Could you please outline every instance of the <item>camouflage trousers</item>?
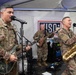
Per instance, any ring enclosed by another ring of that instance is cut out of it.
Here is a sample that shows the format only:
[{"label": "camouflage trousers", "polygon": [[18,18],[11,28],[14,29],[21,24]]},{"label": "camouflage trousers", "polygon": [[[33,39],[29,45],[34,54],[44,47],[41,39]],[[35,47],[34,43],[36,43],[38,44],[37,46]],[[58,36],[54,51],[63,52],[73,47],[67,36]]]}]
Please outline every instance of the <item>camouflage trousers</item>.
[{"label": "camouflage trousers", "polygon": [[18,75],[17,64],[18,63],[16,63],[11,71],[7,74],[0,74],[1,75]]},{"label": "camouflage trousers", "polygon": [[67,69],[60,75],[76,75],[76,58],[72,59],[70,59],[69,62],[65,63],[67,64]]},{"label": "camouflage trousers", "polygon": [[42,61],[41,60],[45,62],[47,60],[48,50],[46,47],[40,47],[39,49],[38,47],[37,53],[38,57],[38,61]]}]

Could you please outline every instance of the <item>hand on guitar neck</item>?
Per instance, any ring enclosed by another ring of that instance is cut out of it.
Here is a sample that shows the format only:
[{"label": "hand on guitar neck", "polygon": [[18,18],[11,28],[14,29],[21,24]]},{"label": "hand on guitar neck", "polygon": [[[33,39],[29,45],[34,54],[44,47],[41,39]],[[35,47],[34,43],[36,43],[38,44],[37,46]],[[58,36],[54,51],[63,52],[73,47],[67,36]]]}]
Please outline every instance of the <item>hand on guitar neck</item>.
[{"label": "hand on guitar neck", "polygon": [[59,28],[55,28],[57,29],[53,32],[51,32],[50,36],[49,34],[49,38],[55,37],[54,36],[55,34],[59,32],[58,31],[61,29]]},{"label": "hand on guitar neck", "polygon": [[30,44],[29,46],[28,44],[25,48],[26,51],[30,50],[31,48]]},{"label": "hand on guitar neck", "polygon": [[37,42],[35,41],[31,42],[29,44],[25,45],[24,51],[28,51],[32,48],[32,44],[33,45]]}]

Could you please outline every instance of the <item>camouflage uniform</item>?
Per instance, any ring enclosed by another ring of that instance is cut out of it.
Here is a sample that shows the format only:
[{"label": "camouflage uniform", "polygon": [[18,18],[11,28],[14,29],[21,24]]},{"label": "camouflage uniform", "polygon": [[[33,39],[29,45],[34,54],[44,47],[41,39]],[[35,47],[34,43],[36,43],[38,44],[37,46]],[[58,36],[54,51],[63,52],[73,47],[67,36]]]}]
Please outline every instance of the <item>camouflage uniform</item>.
[{"label": "camouflage uniform", "polygon": [[[0,57],[1,57],[6,60],[9,60],[10,53],[9,52],[14,46],[15,44],[16,46],[16,37],[13,26],[12,26],[10,22],[8,25],[4,23],[5,22],[1,19],[0,19]],[[17,64],[15,64],[15,66],[9,74],[5,74],[8,75],[16,75],[17,73]],[[3,35],[3,38],[1,38],[2,37]],[[1,64],[0,63],[0,65],[1,65]],[[0,73],[0,75],[1,75],[1,74]]]},{"label": "camouflage uniform", "polygon": [[[70,50],[73,46],[74,44],[75,46],[76,40],[76,35],[72,32],[73,31],[69,29],[69,31],[68,31],[63,28],[59,30],[58,35],[60,39],[61,47],[62,56],[65,55],[63,54],[67,52],[67,50]],[[73,57],[75,58],[68,59],[70,60],[66,62],[64,61],[65,62],[67,66],[66,70],[61,74],[64,75],[76,75],[76,56]]]},{"label": "camouflage uniform", "polygon": [[51,34],[48,33],[44,31],[38,30],[35,34],[33,38],[35,38],[33,39],[38,41],[41,37],[44,37],[44,42],[42,46],[40,47],[37,46],[38,50],[37,51],[38,56],[38,60],[40,63],[42,59],[42,62],[46,62],[48,53],[47,43],[46,39],[47,41],[47,36],[48,38]]}]

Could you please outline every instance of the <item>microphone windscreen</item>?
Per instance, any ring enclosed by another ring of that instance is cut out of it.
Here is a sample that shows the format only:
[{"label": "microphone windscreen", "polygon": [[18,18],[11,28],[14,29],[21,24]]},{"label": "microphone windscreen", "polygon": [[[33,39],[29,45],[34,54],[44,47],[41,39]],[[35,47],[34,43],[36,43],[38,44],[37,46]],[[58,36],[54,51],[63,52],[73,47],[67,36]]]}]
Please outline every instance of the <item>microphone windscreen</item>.
[{"label": "microphone windscreen", "polygon": [[73,23],[73,27],[76,27],[76,23]]},{"label": "microphone windscreen", "polygon": [[15,16],[11,16],[11,20],[15,20],[16,17]]}]

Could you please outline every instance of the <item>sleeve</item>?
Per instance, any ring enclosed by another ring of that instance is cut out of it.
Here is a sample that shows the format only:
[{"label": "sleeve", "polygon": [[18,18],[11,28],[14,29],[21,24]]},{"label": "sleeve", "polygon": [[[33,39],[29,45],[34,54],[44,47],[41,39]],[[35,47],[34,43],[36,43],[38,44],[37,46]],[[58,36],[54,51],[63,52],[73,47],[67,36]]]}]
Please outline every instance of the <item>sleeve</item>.
[{"label": "sleeve", "polygon": [[76,41],[76,35],[74,35],[70,38],[66,33],[59,32],[61,33],[58,33],[58,34],[60,38],[64,44],[69,45],[74,44]]},{"label": "sleeve", "polygon": [[39,36],[38,35],[38,31],[34,34],[33,38],[34,40],[38,40]]},{"label": "sleeve", "polygon": [[0,29],[0,42],[4,40],[5,38],[4,32],[2,26]]},{"label": "sleeve", "polygon": [[8,60],[10,56],[9,52],[6,52],[6,50],[4,50],[4,48],[2,44],[1,44],[3,40],[4,42],[5,36],[3,28],[0,27],[0,58],[2,58]]}]

